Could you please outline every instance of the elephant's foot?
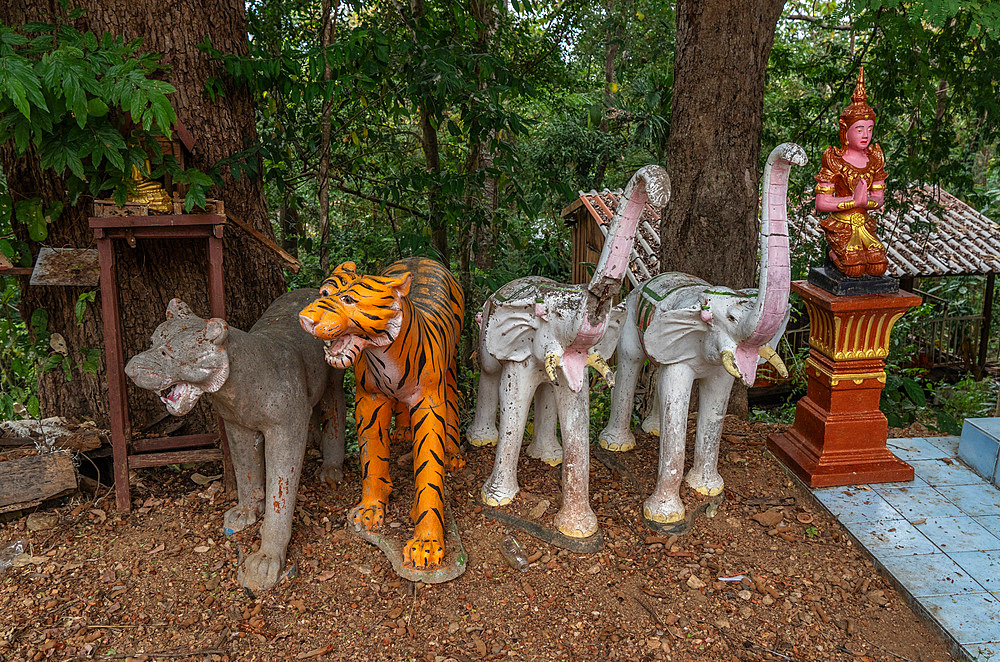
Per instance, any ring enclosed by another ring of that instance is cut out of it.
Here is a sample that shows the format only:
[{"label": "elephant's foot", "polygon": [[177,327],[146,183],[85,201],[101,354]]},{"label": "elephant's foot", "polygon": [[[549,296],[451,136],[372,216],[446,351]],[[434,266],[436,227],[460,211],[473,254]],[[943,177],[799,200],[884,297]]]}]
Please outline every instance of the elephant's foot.
[{"label": "elephant's foot", "polygon": [[443,531],[429,528],[425,531],[415,531],[414,537],[405,544],[403,551],[403,559],[404,565],[416,568],[426,568],[438,565],[443,561],[445,554]]},{"label": "elephant's foot", "polygon": [[692,469],[688,473],[685,479],[686,484],[699,493],[706,496],[713,497],[721,494],[724,488],[724,482],[721,476],[716,472],[698,471]]},{"label": "elephant's foot", "polygon": [[562,447],[557,443],[553,445],[552,443],[541,443],[537,440],[533,440],[533,442],[525,449],[525,453],[530,457],[541,461],[553,467],[559,466],[563,462],[562,453]]},{"label": "elephant's foot", "polygon": [[635,447],[635,440],[633,435],[630,430],[616,430],[609,427],[603,430],[599,436],[599,443],[601,447],[607,450],[617,452],[625,452],[631,450]]},{"label": "elephant's foot", "polygon": [[330,487],[334,487],[344,480],[344,474],[341,466],[330,464],[323,464],[319,472],[319,478],[323,481]]},{"label": "elephant's foot", "polygon": [[226,537],[243,530],[256,522],[262,510],[262,502],[254,502],[249,504],[239,505],[230,509],[224,514],[223,531]]},{"label": "elephant's foot", "polygon": [[555,516],[553,522],[559,532],[569,537],[578,538],[584,538],[592,536],[598,530],[598,520],[592,510],[589,507],[581,511],[576,510],[568,512],[563,509],[558,512]]},{"label": "elephant's foot", "polygon": [[515,483],[513,487],[509,486],[505,486],[498,481],[494,481],[490,478],[481,490],[481,500],[487,505],[493,507],[498,507],[510,504],[519,491],[519,487]]},{"label": "elephant's foot", "polygon": [[649,497],[644,503],[643,516],[650,521],[665,524],[670,524],[685,520],[685,509],[683,503],[678,495],[673,495],[669,497],[659,497],[655,494]]},{"label": "elephant's foot", "polygon": [[366,530],[370,531],[377,527],[382,525],[384,521],[385,505],[384,501],[377,500],[367,503],[363,501],[353,508],[348,515],[348,520],[358,527],[363,526]]},{"label": "elephant's foot", "polygon": [[467,430],[466,434],[468,442],[473,446],[477,447],[494,446],[498,443],[499,433],[495,426],[487,427],[474,427]]},{"label": "elephant's foot", "polygon": [[659,412],[651,412],[650,415],[645,418],[641,425],[641,429],[645,432],[654,436],[659,436],[660,415]]},{"label": "elephant's foot", "polygon": [[279,579],[285,563],[285,553],[268,553],[262,549],[246,557],[238,573],[238,580],[241,585],[253,591],[260,591],[272,587]]}]

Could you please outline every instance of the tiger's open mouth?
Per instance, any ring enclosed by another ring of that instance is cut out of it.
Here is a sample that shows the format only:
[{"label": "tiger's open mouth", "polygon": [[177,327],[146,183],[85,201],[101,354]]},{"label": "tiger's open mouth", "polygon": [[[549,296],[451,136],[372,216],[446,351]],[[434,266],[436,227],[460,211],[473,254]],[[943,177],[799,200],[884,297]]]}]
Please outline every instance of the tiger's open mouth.
[{"label": "tiger's open mouth", "polygon": [[356,345],[359,338],[349,334],[345,334],[330,340],[324,340],[324,352],[327,363],[333,367],[343,368],[351,365],[356,357],[357,353],[355,350]]}]

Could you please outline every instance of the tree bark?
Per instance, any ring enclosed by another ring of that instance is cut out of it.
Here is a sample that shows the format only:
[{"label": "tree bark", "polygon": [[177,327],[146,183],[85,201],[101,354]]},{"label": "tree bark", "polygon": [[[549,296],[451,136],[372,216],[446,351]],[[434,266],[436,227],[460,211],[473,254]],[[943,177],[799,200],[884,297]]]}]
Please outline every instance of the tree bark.
[{"label": "tree bark", "polygon": [[[718,285],[740,288],[755,285],[758,243],[758,172],[766,65],[784,0],[748,0],[734,4],[725,0],[680,0],[677,4],[677,32],[670,132],[666,150],[666,166],[671,178],[673,194],[661,217],[661,270],[688,272]],[[745,389],[735,389],[733,399],[739,411],[746,411]]]},{"label": "tree bark", "polygon": [[[612,0],[607,4],[608,18],[614,21],[614,29],[608,28],[606,35],[604,71],[604,90],[602,119],[599,125],[599,130],[606,135],[610,133],[610,123],[609,116],[614,105],[614,98],[612,90],[615,76],[617,56],[620,50],[631,5],[631,0],[620,0],[618,5],[621,15],[617,20],[615,17],[616,3]],[[603,185],[610,154],[606,150],[601,153],[595,172],[594,187],[600,189]]]},{"label": "tree bark", "polygon": [[[207,172],[215,162],[245,148],[244,140],[257,141],[251,96],[244,90],[228,86],[224,96],[212,103],[203,93],[206,77],[223,75],[211,58],[196,47],[206,36],[222,52],[244,54],[248,51],[244,4],[236,0],[178,0],[168,3],[145,0],[89,0],[72,4],[89,10],[76,24],[79,29],[143,39],[143,49],[163,54],[162,62],[170,67],[165,78],[179,90],[170,98],[180,120],[190,129],[197,142],[187,164]],[[200,316],[208,316],[206,268],[208,255],[201,241],[140,241],[135,249],[116,241],[116,257],[126,359],[148,346],[150,334],[164,318],[165,307],[172,296],[186,300]],[[285,286],[279,258],[232,225],[228,225],[224,237],[227,317],[232,325],[247,330]],[[82,324],[78,324],[73,309],[81,289],[70,287],[30,287],[22,278],[22,314],[27,318],[36,307],[49,311],[49,331],[62,333],[75,361],[85,347],[104,350],[100,298],[86,310]],[[94,420],[100,427],[108,424],[107,382],[103,366],[96,377],[76,373],[68,383],[60,370],[49,372],[39,379],[39,397],[43,416],[58,415]],[[15,161],[10,146],[0,147],[0,162],[6,170],[15,200],[39,195],[46,201],[65,199],[63,182],[49,171],[42,171],[34,157]],[[236,181],[225,168],[223,187],[210,193],[224,201],[226,208],[263,233],[275,237],[266,213],[260,178],[244,176]],[[93,212],[92,200],[83,197],[75,207],[68,207],[50,228],[46,246],[95,247],[93,235],[87,224]],[[59,11],[56,0],[8,0],[0,4],[0,22],[11,25],[48,19]],[[164,409],[154,394],[130,388],[133,428]],[[32,243],[34,255],[41,245]]]},{"label": "tree bark", "polygon": [[[329,196],[329,174],[331,154],[330,137],[331,132],[332,96],[328,95],[323,104],[321,118],[321,128],[320,161],[318,177],[319,216],[320,230],[320,266],[324,276],[330,271],[329,256],[330,221]],[[327,52],[333,40],[333,35],[336,9],[332,10],[335,17],[331,17],[331,0],[321,0],[321,7],[321,46],[324,56],[322,79],[327,85],[332,77]]]}]

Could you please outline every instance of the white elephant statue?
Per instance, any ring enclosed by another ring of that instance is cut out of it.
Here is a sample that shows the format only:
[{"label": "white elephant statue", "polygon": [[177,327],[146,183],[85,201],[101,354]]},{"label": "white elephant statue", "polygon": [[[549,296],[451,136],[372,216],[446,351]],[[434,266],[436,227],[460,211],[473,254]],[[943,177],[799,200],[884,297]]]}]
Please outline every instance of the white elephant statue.
[{"label": "white elephant statue", "polygon": [[[480,495],[489,506],[508,505],[519,491],[516,469],[529,408],[536,392],[536,437],[528,453],[554,464],[563,463],[563,503],[553,522],[561,533],[575,537],[588,537],[597,531],[597,519],[589,504],[589,392],[586,367],[591,364],[609,380],[610,371],[602,357],[610,355],[616,343],[617,330],[624,311],[614,314],[612,298],[620,289],[635,238],[638,221],[647,200],[657,205],[665,205],[670,195],[669,177],[660,166],[645,166],[634,175],[625,190],[623,201],[610,224],[606,242],[590,284],[566,285],[542,277],[528,277],[509,282],[488,298],[483,307],[479,344],[481,371],[475,420],[467,432],[470,443],[477,446],[497,444],[495,466]],[[553,410],[557,412],[562,434],[562,449],[556,443]],[[498,404],[500,413],[499,431],[496,425]]]},{"label": "white elephant statue", "polygon": [[735,378],[752,387],[759,361],[769,361],[784,375],[788,373],[772,347],[780,339],[788,319],[790,280],[786,201],[788,176],[792,164],[805,165],[805,151],[794,143],[785,143],[772,150],[764,171],[759,290],[735,290],[710,284],[691,275],[675,272],[659,274],[632,291],[626,302],[626,316],[617,345],[617,372],[609,423],[599,436],[600,445],[608,450],[625,451],[635,447],[630,425],[635,387],[643,362],[648,360],[657,366],[655,406],[643,428],[660,433],[660,449],[657,486],[644,504],[644,515],[648,521],[664,524],[676,523],[686,518],[679,492],[684,465],[686,427],[691,389],[695,380],[699,381],[699,407],[693,466],[685,478],[688,485],[704,495],[715,496],[722,492],[724,482],[717,470],[719,443],[731,391]]}]

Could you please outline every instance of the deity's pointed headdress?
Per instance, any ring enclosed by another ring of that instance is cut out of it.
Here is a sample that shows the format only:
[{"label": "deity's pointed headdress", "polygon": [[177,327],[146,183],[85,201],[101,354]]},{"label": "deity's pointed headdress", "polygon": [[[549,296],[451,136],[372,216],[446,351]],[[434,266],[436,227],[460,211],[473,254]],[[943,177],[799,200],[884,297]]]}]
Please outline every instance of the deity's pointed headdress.
[{"label": "deity's pointed headdress", "polygon": [[864,68],[860,67],[855,89],[852,95],[852,103],[843,110],[839,119],[839,131],[842,148],[846,143],[846,132],[851,125],[860,120],[876,120],[876,112],[868,105],[865,87]]}]

